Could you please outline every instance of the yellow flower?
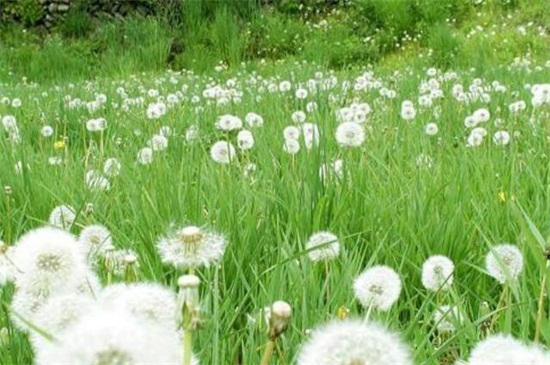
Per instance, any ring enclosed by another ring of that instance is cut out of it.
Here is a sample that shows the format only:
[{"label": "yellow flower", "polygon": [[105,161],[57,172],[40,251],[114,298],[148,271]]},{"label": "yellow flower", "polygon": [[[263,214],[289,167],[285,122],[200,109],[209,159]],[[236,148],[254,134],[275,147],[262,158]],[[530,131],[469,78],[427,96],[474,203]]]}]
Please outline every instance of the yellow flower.
[{"label": "yellow flower", "polygon": [[65,148],[66,144],[67,143],[63,140],[59,140],[61,141],[56,141],[54,144],[54,148],[57,149],[61,149]]},{"label": "yellow flower", "polygon": [[344,306],[340,306],[338,309],[337,315],[340,320],[343,320],[347,318],[349,313],[349,309],[348,308]]},{"label": "yellow flower", "polygon": [[505,202],[506,201],[506,197],[505,193],[501,191],[500,193],[499,191],[498,198],[501,202]]}]

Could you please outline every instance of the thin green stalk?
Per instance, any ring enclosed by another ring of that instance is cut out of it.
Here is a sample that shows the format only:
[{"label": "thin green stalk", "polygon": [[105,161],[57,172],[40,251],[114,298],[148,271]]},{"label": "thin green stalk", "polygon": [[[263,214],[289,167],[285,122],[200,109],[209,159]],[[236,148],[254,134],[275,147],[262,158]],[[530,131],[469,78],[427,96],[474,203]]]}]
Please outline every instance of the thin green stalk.
[{"label": "thin green stalk", "polygon": [[327,306],[330,302],[330,286],[329,267],[329,262],[328,260],[324,260],[325,278],[325,296],[326,300],[325,303]]},{"label": "thin green stalk", "polygon": [[213,315],[216,320],[214,322],[215,324],[215,328],[213,336],[213,364],[217,364],[221,362],[219,362],[219,334],[220,330],[219,299],[220,295],[219,284],[219,267],[216,267],[214,276],[213,291],[214,298],[213,305]]},{"label": "thin green stalk", "polygon": [[534,342],[539,342],[541,330],[542,321],[544,309],[544,300],[546,288],[548,274],[548,269],[550,266],[550,260],[547,260],[546,270],[544,270],[543,276],[541,282],[541,288],[539,296],[538,305],[536,324],[535,329]]},{"label": "thin green stalk", "polygon": [[185,320],[187,324],[184,328],[183,335],[183,365],[190,365],[193,357],[193,331],[188,327],[190,327],[189,323],[191,322],[191,316],[189,311],[185,311]]},{"label": "thin green stalk", "polygon": [[6,243],[9,244],[11,243],[11,207],[10,203],[11,197],[11,188],[7,187],[5,187],[6,205]]},{"label": "thin green stalk", "polygon": [[500,297],[492,319],[487,332],[490,334],[495,326],[499,316],[499,310],[505,306],[506,305],[506,301],[508,294],[507,294],[509,287],[508,283],[504,287]]},{"label": "thin green stalk", "polygon": [[267,365],[271,364],[271,362],[276,343],[274,339],[270,339],[267,343],[261,360],[259,365]]}]

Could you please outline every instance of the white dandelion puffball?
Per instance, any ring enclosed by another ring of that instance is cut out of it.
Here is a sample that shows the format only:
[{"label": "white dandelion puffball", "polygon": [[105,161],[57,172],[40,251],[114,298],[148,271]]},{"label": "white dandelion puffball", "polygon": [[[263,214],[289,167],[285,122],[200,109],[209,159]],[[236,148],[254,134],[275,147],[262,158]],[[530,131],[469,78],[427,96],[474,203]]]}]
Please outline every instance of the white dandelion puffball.
[{"label": "white dandelion puffball", "polygon": [[199,137],[199,128],[195,125],[190,125],[192,126],[188,127],[185,133],[185,138],[187,142],[191,142],[197,140]]},{"label": "white dandelion puffball", "polygon": [[337,258],[340,252],[340,244],[337,236],[330,232],[326,231],[322,231],[311,235],[307,242],[305,246],[308,251],[308,257],[313,261],[318,261],[331,260]]},{"label": "white dandelion puffball", "polygon": [[307,90],[303,88],[298,88],[300,89],[296,89],[295,94],[296,98],[302,100],[308,97],[308,92]]},{"label": "white dandelion puffball", "polygon": [[156,134],[155,133],[148,143],[148,146],[152,148],[153,151],[163,151],[167,149],[168,145],[168,140],[164,135]]},{"label": "white dandelion puffball", "polygon": [[448,257],[440,255],[436,255],[428,258],[424,263],[422,269],[422,276],[421,278],[423,286],[428,290],[436,292],[440,290],[447,290],[452,286],[453,280],[454,264]]},{"label": "white dandelion puffball", "polygon": [[219,261],[223,256],[227,242],[225,237],[219,234],[207,231],[195,226],[188,226],[172,232],[166,236],[160,238],[157,244],[158,249],[163,262],[174,266],[178,268],[194,268],[202,266],[208,267],[211,264]]},{"label": "white dandelion puffball", "polygon": [[41,315],[40,311],[43,306],[47,305],[50,301],[59,296],[69,295],[73,294],[82,297],[94,298],[99,292],[100,283],[98,278],[93,273],[89,272],[76,272],[65,278],[63,282],[55,286],[50,284],[46,281],[38,282],[33,278],[25,277],[19,277],[17,283],[17,288],[11,303],[11,318],[16,327],[25,332],[32,332],[32,328],[28,326],[28,322],[35,324],[42,320],[39,316]]},{"label": "white dandelion puffball", "polygon": [[245,119],[246,122],[250,128],[262,127],[264,122],[263,118],[259,115],[255,113],[251,112],[250,112],[246,114]]},{"label": "white dandelion puffball", "polygon": [[98,256],[103,256],[106,250],[114,249],[111,234],[108,228],[102,225],[96,224],[84,227],[80,234],[79,238],[79,242],[83,248],[85,253],[89,259],[95,258]]},{"label": "white dandelion puffball", "polygon": [[242,150],[247,150],[251,149],[254,145],[255,140],[251,132],[247,130],[241,130],[237,135],[237,143],[238,147]]},{"label": "white dandelion puffball", "polygon": [[459,309],[455,306],[444,305],[437,308],[434,313],[434,322],[436,326],[438,331],[443,332],[453,332],[457,330],[462,324],[464,320],[462,314]]},{"label": "white dandelion puffball", "polygon": [[299,152],[300,150],[300,145],[298,141],[299,140],[289,139],[285,139],[283,146],[283,150],[287,153],[293,155]]},{"label": "white dandelion puffball", "polygon": [[[77,293],[70,293],[53,297],[49,299],[39,308],[34,317],[34,325],[46,331],[47,333],[56,337],[94,309],[97,303],[94,299],[88,296],[84,296]],[[34,348],[36,350],[45,345],[47,346],[48,339],[44,338],[41,334],[33,331],[30,338]]]},{"label": "white dandelion puffball", "polygon": [[501,244],[493,247],[492,248],[487,255],[485,263],[486,269],[489,275],[496,279],[499,283],[504,284],[511,281],[515,281],[521,273],[523,268],[523,257],[521,252],[515,245],[507,244]]},{"label": "white dandelion puffball", "polygon": [[491,336],[480,342],[476,345],[470,355],[468,365],[541,365],[550,363],[550,353],[535,345],[526,345],[519,341],[508,335],[497,334]]},{"label": "white dandelion puffball", "polygon": [[364,129],[361,125],[354,122],[343,122],[338,125],[335,135],[336,140],[340,146],[349,147],[358,147],[362,145],[366,138]]},{"label": "white dandelion puffball", "polygon": [[487,122],[490,118],[490,111],[484,108],[481,108],[477,110],[472,115],[476,122],[476,124]]},{"label": "white dandelion puffball", "polygon": [[53,136],[54,132],[54,130],[51,126],[47,125],[43,127],[42,126],[41,132],[40,132],[43,137],[46,138]]},{"label": "white dandelion puffball", "polygon": [[152,148],[148,147],[145,147],[140,150],[137,155],[137,159],[140,164],[145,165],[151,164],[153,160],[153,152]]},{"label": "white dandelion puffball", "polygon": [[114,158],[109,158],[105,161],[103,170],[104,174],[110,177],[114,177],[119,176],[122,168],[122,165],[118,159]]},{"label": "white dandelion puffball", "polygon": [[217,122],[216,123],[216,128],[220,130],[226,131],[230,131],[242,128],[242,123],[241,119],[237,117],[232,115],[227,114],[219,117]]},{"label": "white dandelion puffball", "polygon": [[210,150],[210,154],[213,161],[220,164],[228,164],[235,158],[236,154],[235,148],[230,142],[224,141],[218,141],[213,144]]},{"label": "white dandelion puffball", "polygon": [[293,140],[298,140],[300,136],[301,133],[299,128],[295,126],[287,126],[283,131],[283,135],[286,140],[290,139]]},{"label": "white dandelion puffball", "polygon": [[27,284],[42,286],[50,290],[57,286],[63,286],[66,282],[68,278],[86,269],[83,251],[80,248],[74,236],[67,232],[53,227],[44,227],[29,231],[21,237],[17,243],[17,247],[13,259],[15,265],[18,269],[17,281],[19,286],[22,286],[23,280]]},{"label": "white dandelion puffball", "polygon": [[91,132],[99,132],[104,131],[107,127],[107,123],[106,119],[102,118],[99,118],[95,119],[91,119],[87,121],[86,126],[87,130]]},{"label": "white dandelion puffball", "polygon": [[435,123],[428,123],[425,127],[425,131],[426,135],[431,136],[433,136],[437,134],[439,130],[438,127],[439,126]]},{"label": "white dandelion puffball", "polygon": [[76,213],[73,207],[66,205],[61,205],[54,208],[50,214],[49,219],[49,224],[52,226],[67,230],[71,228],[76,218]]},{"label": "white dandelion puffball", "polygon": [[331,322],[314,330],[309,339],[302,347],[299,354],[297,364],[302,365],[353,365],[357,364],[402,365],[412,365],[410,350],[403,342],[398,335],[375,323],[367,323],[357,320],[347,320]]},{"label": "white dandelion puffball", "polygon": [[314,145],[319,145],[320,140],[320,136],[319,129],[317,125],[312,123],[306,123],[302,124],[302,133],[304,141],[304,143],[307,149],[311,149]]},{"label": "white dandelion puffball", "polygon": [[482,133],[474,131],[472,131],[468,137],[467,140],[467,146],[470,147],[474,147],[474,148],[479,146],[482,144],[484,137]]},{"label": "white dandelion puffball", "polygon": [[391,307],[399,298],[402,286],[400,278],[396,272],[391,268],[387,266],[375,266],[367,269],[357,277],[354,282],[353,287],[356,299],[366,308],[373,307],[381,311],[388,311]]},{"label": "white dandelion puffball", "polygon": [[118,310],[125,313],[130,313],[140,320],[155,325],[160,326],[167,331],[174,331],[177,329],[176,316],[177,312],[176,297],[175,293],[168,289],[156,283],[137,283],[133,284],[116,284],[107,286],[101,294],[99,300],[100,304],[106,308]]},{"label": "white dandelion puffball", "polygon": [[501,146],[505,146],[509,144],[511,138],[509,133],[506,131],[498,131],[494,133],[493,137],[493,141],[496,145]]},{"label": "white dandelion puffball", "polygon": [[414,119],[416,115],[416,109],[411,105],[405,105],[407,106],[403,106],[401,110],[401,118],[404,120],[409,121]]},{"label": "white dandelion puffball", "polygon": [[86,364],[180,364],[183,357],[179,336],[175,331],[162,331],[152,326],[145,324],[129,314],[117,312],[96,311],[83,318],[58,337],[58,342],[51,342],[41,347],[36,354],[36,365],[57,364],[63,365]]},{"label": "white dandelion puffball", "polygon": [[306,113],[300,110],[293,112],[292,116],[291,117],[294,123],[304,123],[306,120]]},{"label": "white dandelion puffball", "polygon": [[5,130],[10,133],[18,133],[18,129],[17,122],[15,117],[11,115],[7,115],[3,117],[2,118],[2,123]]},{"label": "white dandelion puffball", "polygon": [[476,119],[472,116],[467,116],[466,118],[465,116],[464,123],[465,127],[469,128],[473,128],[477,126],[478,123]]}]

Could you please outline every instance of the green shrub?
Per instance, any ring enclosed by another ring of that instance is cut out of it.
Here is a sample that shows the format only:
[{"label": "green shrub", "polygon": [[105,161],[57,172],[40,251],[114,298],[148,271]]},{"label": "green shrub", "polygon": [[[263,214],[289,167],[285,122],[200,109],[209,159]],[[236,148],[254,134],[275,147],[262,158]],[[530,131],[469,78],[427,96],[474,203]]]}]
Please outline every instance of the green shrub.
[{"label": "green shrub", "polygon": [[21,23],[26,27],[31,27],[37,25],[44,16],[45,15],[42,7],[37,0],[17,0],[13,1],[7,0],[0,0],[0,22],[16,21]]},{"label": "green shrub", "polygon": [[58,27],[59,32],[64,36],[70,38],[80,38],[88,36],[93,29],[93,21],[88,8],[88,0],[81,0],[73,3],[73,4]]},{"label": "green shrub", "polygon": [[298,53],[303,46],[309,32],[307,26],[300,20],[277,13],[265,14],[256,18],[250,23],[248,31],[249,36],[247,50],[247,55],[251,58],[267,58],[278,59]]},{"label": "green shrub", "polygon": [[426,46],[432,50],[432,64],[441,68],[449,68],[454,65],[455,61],[460,49],[460,42],[449,25],[443,21],[431,27],[431,28],[428,34]]}]

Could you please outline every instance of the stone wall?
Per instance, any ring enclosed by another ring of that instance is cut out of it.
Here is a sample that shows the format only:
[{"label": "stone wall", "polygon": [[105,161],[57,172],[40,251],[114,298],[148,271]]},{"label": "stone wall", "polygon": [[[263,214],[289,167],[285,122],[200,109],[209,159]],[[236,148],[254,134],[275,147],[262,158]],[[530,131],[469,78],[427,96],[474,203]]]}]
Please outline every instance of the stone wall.
[{"label": "stone wall", "polygon": [[95,18],[106,17],[123,18],[130,14],[143,15],[143,16],[152,14],[156,5],[164,0],[57,0],[0,0],[0,20],[5,21],[19,21],[29,25],[43,26],[49,28],[61,22],[66,15],[72,10],[77,9],[86,13]]}]

